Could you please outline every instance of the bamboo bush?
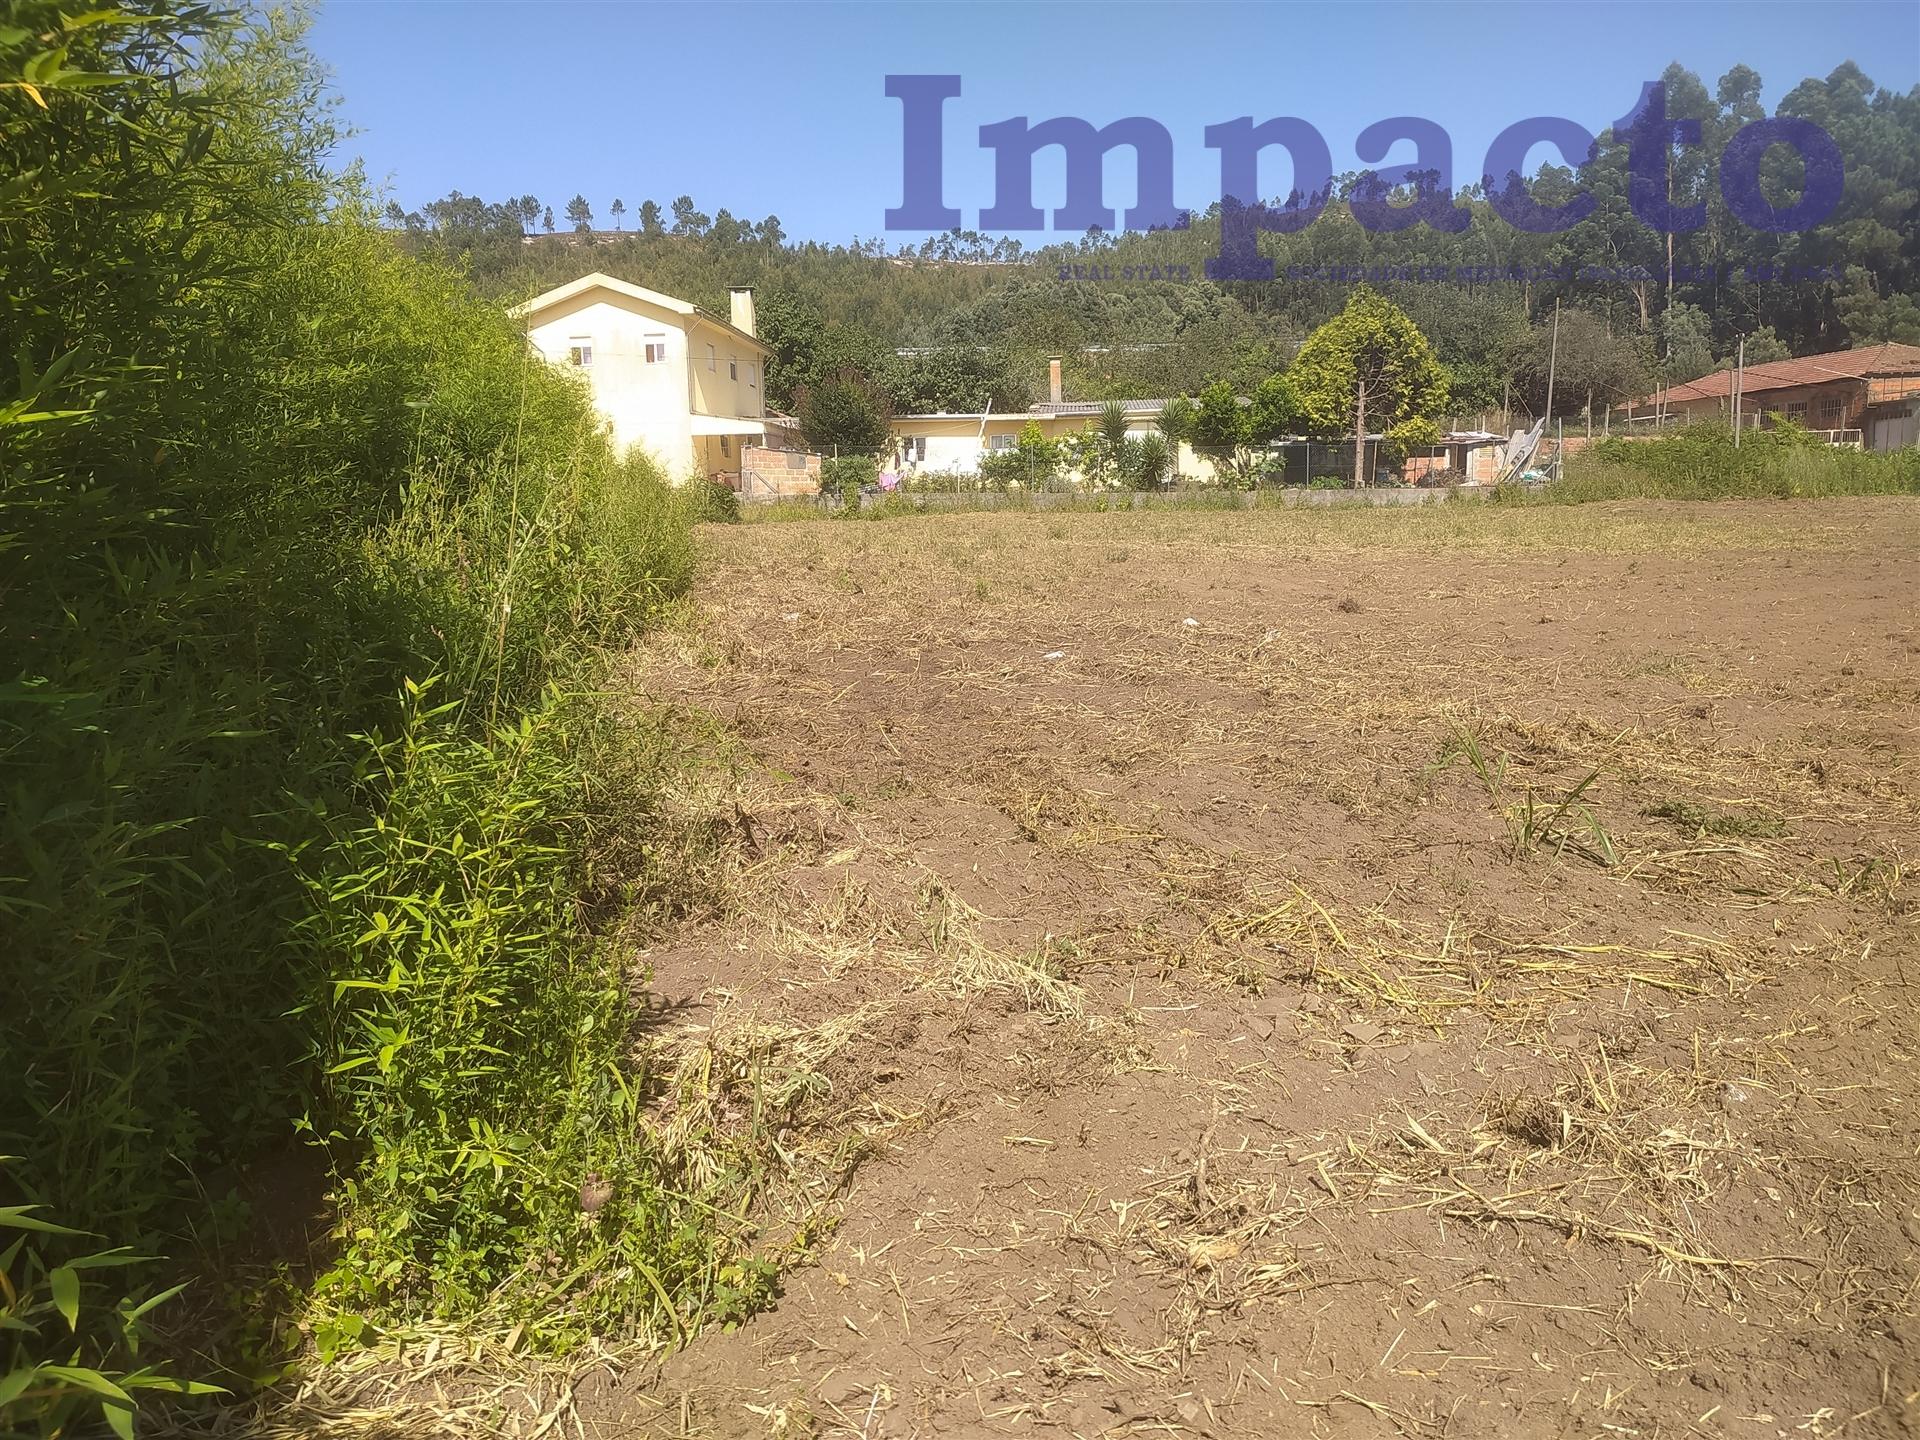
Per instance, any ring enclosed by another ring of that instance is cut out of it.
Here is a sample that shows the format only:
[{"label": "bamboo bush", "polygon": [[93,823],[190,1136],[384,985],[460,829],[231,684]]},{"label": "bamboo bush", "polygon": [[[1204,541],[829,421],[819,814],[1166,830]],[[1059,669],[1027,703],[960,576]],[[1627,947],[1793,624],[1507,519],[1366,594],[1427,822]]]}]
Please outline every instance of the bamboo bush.
[{"label": "bamboo bush", "polygon": [[[296,20],[152,0],[109,0],[75,15],[46,0],[19,0],[0,23],[0,366],[0,954],[13,1007],[0,1046],[0,1306],[0,1431],[68,1433],[79,1406],[116,1429],[134,1424],[130,1387],[187,1386],[133,1353],[141,1327],[164,1324],[196,1259],[245,1234],[248,1168],[294,1133],[325,1150],[336,1226],[308,1304],[322,1352],[423,1317],[538,1312],[537,1339],[559,1346],[617,1315],[676,1328],[759,1293],[751,1285],[715,1299],[720,1248],[695,1201],[668,1196],[632,1125],[637,1084],[619,1044],[625,977],[575,899],[595,828],[646,825],[647,775],[597,778],[599,657],[685,588],[692,570],[691,507],[645,461],[613,456],[577,382],[530,357],[523,337],[454,273],[402,256],[370,221],[371,197],[324,162],[337,134]],[[576,1191],[593,1168],[615,1180],[614,1200],[583,1228]],[[618,1281],[588,1285],[586,1269],[622,1255]]]}]

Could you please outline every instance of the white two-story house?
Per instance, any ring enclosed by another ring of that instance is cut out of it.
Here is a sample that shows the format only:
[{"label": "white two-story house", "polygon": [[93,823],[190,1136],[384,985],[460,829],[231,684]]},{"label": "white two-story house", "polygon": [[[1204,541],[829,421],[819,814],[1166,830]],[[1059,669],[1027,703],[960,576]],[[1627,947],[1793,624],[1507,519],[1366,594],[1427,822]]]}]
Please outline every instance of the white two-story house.
[{"label": "white two-story house", "polygon": [[687,302],[596,271],[512,308],[536,351],[552,362],[576,367],[588,378],[595,403],[619,449],[637,446],[650,453],[673,483],[693,474],[737,483],[742,446],[763,443],[768,423],[764,395],[767,348],[756,337],[752,290],[739,287],[731,291],[731,320],[723,320]]}]

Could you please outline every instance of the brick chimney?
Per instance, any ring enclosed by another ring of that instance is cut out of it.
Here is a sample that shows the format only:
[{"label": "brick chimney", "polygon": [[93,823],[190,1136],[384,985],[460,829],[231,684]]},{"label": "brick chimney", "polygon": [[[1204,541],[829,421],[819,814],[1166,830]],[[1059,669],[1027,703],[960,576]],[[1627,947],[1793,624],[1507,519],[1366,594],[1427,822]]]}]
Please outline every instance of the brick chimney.
[{"label": "brick chimney", "polygon": [[755,305],[752,287],[730,287],[730,319],[735,328],[757,338]]},{"label": "brick chimney", "polygon": [[1062,402],[1062,362],[1060,357],[1049,357],[1049,400],[1056,405]]}]

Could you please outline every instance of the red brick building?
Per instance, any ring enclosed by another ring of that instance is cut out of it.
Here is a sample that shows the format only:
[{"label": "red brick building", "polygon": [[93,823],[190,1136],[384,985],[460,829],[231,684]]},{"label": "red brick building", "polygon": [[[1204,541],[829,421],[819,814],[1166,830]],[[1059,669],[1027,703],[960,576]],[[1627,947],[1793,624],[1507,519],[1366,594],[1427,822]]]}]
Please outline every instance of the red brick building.
[{"label": "red brick building", "polygon": [[[1775,413],[1838,442],[1882,451],[1920,444],[1920,346],[1887,343],[1748,366],[1744,372],[1741,403],[1742,424],[1766,426]],[[1695,419],[1730,416],[1733,372],[1728,368],[1644,397],[1628,405],[1628,424],[1651,421],[1657,414]]]}]

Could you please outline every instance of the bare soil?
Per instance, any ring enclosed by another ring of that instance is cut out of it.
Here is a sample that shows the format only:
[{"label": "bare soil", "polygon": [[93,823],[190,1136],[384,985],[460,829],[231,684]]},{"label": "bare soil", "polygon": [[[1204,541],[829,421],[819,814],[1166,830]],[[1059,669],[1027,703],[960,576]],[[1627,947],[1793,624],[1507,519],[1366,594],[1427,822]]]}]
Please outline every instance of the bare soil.
[{"label": "bare soil", "polygon": [[770,1239],[792,1262],[774,1308],[579,1397],[589,1435],[1896,1436],[1920,1434],[1920,1018],[1916,1018],[1920,503],[1890,499],[1427,512],[1003,515],[717,528],[698,606],[632,658],[634,696],[716,734],[728,760],[701,802],[729,836],[726,893],[641,960],[657,1061],[703,1077],[710,1124],[764,1136]]}]

